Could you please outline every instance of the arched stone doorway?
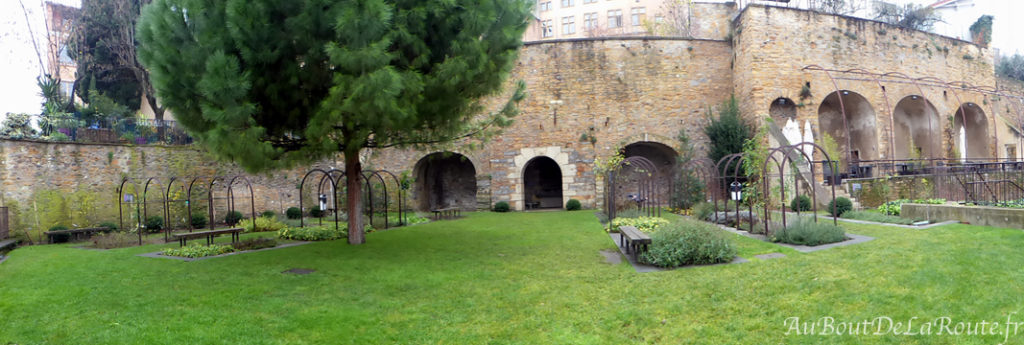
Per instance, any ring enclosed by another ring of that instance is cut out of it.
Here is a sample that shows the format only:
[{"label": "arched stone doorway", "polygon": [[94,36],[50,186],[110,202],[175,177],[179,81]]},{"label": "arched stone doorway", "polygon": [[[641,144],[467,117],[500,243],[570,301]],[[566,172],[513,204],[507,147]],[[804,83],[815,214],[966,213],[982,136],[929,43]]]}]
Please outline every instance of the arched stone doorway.
[{"label": "arched stone doorway", "polygon": [[784,123],[786,119],[791,119],[796,117],[797,110],[796,105],[792,100],[784,97],[780,97],[773,101],[770,106],[769,113],[770,117],[778,122],[780,126]]},{"label": "arched stone doorway", "polygon": [[[678,172],[679,158],[678,152],[669,146],[658,142],[648,141],[642,141],[629,144],[623,148],[623,156],[626,158],[637,156],[643,157],[654,163],[658,170],[657,176],[654,176],[654,180],[662,187],[658,191],[658,200],[665,201],[670,200],[671,192],[670,188],[671,182]],[[629,175],[638,173],[633,169],[626,169],[625,177],[631,180],[639,180],[639,177],[629,176]]]},{"label": "arched stone doorway", "polygon": [[523,194],[524,204],[526,209],[548,208],[561,208],[563,204],[562,175],[561,167],[551,158],[544,156],[538,156],[527,162],[523,171]]},{"label": "arched stone doorway", "polygon": [[[840,150],[841,157],[836,157],[843,161],[843,171],[849,171],[848,166],[860,161],[878,159],[878,139],[875,112],[866,98],[855,92],[847,90],[835,91],[825,97],[818,110],[818,120],[821,133],[829,135],[837,143]],[[843,116],[845,110],[845,122]]]},{"label": "arched stone doorway", "polygon": [[966,160],[979,160],[992,158],[988,143],[991,141],[988,131],[988,124],[984,111],[977,104],[971,103],[966,103],[957,109],[953,122],[954,141],[959,157],[949,157],[952,158],[958,158]]},{"label": "arched stone doorway", "polygon": [[414,170],[415,178],[414,195],[418,210],[425,211],[450,207],[458,207],[464,210],[474,210],[476,206],[476,171],[474,166],[468,158],[460,154],[449,152],[436,152],[428,155],[420,159],[416,164]]},{"label": "arched stone doorway", "polygon": [[939,130],[940,126],[938,113],[933,105],[924,97],[916,95],[912,95],[903,98],[897,104],[893,112],[894,132],[894,154],[896,159],[939,158],[943,156],[940,151],[941,141]]}]

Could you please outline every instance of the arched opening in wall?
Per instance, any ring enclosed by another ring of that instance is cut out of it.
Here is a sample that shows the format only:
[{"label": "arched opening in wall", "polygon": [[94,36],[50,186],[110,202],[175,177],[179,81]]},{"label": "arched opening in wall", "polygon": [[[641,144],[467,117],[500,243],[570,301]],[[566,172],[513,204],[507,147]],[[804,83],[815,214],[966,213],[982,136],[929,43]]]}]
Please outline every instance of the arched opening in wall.
[{"label": "arched opening in wall", "polygon": [[894,149],[895,159],[941,158],[940,127],[938,113],[932,104],[922,96],[912,95],[903,98],[897,104],[893,112],[894,132]]},{"label": "arched opening in wall", "polygon": [[971,103],[967,103],[958,108],[953,120],[953,127],[955,147],[959,157],[949,157],[952,158],[958,158],[966,160],[979,159],[987,159],[992,157],[988,144],[991,140],[988,133],[988,126],[986,117],[984,112],[977,104]]},{"label": "arched opening in wall", "polygon": [[[670,190],[669,185],[673,178],[678,173],[679,157],[678,152],[669,146],[661,143],[648,141],[631,143],[623,148],[623,156],[626,158],[637,156],[643,157],[654,163],[658,170],[655,180],[661,186],[658,191],[659,194],[657,199],[664,202],[670,200]],[[630,176],[639,173],[634,169],[626,169],[624,177],[631,181],[635,180],[639,180],[639,176]],[[619,187],[626,187],[626,183]],[[622,191],[621,195],[628,195]]]},{"label": "arched opening in wall", "polygon": [[770,117],[776,121],[780,126],[784,124],[787,119],[792,119],[796,117],[796,110],[797,112],[796,104],[788,98],[781,97],[774,100],[770,105],[769,112]]},{"label": "arched opening in wall", "polygon": [[464,210],[474,210],[476,205],[476,171],[474,166],[468,158],[460,154],[449,152],[436,152],[419,159],[414,168],[415,180],[414,192],[417,208],[422,211],[426,211],[452,207],[458,207]]},{"label": "arched opening in wall", "polygon": [[526,209],[549,208],[561,208],[563,204],[562,177],[562,171],[558,164],[551,158],[544,156],[539,156],[528,161],[523,170],[523,196]]},{"label": "arched opening in wall", "polygon": [[[829,135],[838,145],[840,157],[838,157],[843,163],[842,171],[850,171],[850,164],[857,166],[859,161],[879,159],[878,138],[876,126],[876,115],[870,103],[867,99],[855,92],[847,90],[843,90],[830,93],[822,102],[818,110],[818,120],[821,133]],[[845,110],[845,122],[843,115]]]}]

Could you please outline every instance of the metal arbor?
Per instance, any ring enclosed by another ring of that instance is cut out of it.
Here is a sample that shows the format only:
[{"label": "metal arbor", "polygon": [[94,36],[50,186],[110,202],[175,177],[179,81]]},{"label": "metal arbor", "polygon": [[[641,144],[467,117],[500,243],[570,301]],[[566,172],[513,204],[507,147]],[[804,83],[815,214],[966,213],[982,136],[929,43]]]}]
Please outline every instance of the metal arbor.
[{"label": "metal arbor", "polygon": [[[817,192],[818,184],[815,180],[816,173],[815,166],[819,164],[823,166],[822,173],[824,179],[833,181],[838,178],[838,168],[832,159],[821,146],[810,142],[802,142],[793,145],[783,146],[771,149],[761,169],[762,183],[762,191],[766,196],[771,194],[770,182],[771,178],[769,162],[774,162],[778,172],[779,182],[779,193],[781,204],[781,226],[780,230],[785,231],[787,225],[785,168],[791,167],[798,171],[793,175],[795,195],[799,196],[801,177],[802,173],[799,169],[799,165],[808,164],[810,176],[804,178],[811,188],[812,210],[813,221],[817,222]],[[770,234],[771,230],[769,226],[772,215],[769,203],[765,202],[764,207],[764,222],[765,235]],[[812,154],[816,152],[822,155],[823,159],[815,162],[812,157],[808,155],[805,147],[809,146],[813,149]],[[834,201],[836,197],[835,184],[830,182],[832,203],[833,208],[838,207]],[[775,157],[779,153],[783,154],[781,162]],[[794,210],[799,218],[800,211],[798,207]],[[838,225],[837,218],[833,217],[834,225]],[[826,171],[831,172],[832,176],[828,176]],[[824,169],[825,165],[832,169]]]},{"label": "metal arbor", "polygon": [[[396,175],[386,170],[368,170],[362,172],[360,178],[363,182],[365,187],[364,200],[364,211],[372,226],[375,215],[382,213],[384,229],[390,228],[390,213],[392,200],[390,191],[394,191],[397,202],[398,225],[404,225],[407,219],[407,215],[405,210],[407,193],[406,189]],[[326,196],[324,202],[332,206],[329,210],[333,210],[336,230],[340,230],[339,210],[345,205],[339,202],[341,191],[338,186],[345,186],[346,173],[342,170],[334,169],[327,170],[318,168],[313,168],[305,174],[299,185],[299,210],[304,210],[304,199],[306,182],[315,175],[319,175],[320,179],[317,183],[317,196]],[[383,201],[383,205],[376,205],[375,198]],[[300,226],[304,226],[304,217],[300,217]],[[330,194],[325,193],[325,188],[330,188]],[[323,225],[323,219],[320,217],[320,225]],[[389,191],[389,182],[393,184]],[[375,183],[379,187],[374,189]]]},{"label": "metal arbor", "polygon": [[[658,175],[658,170],[655,164],[648,159],[641,156],[634,156],[623,159],[606,173],[605,196],[605,204],[609,222],[615,218],[618,210],[617,203],[619,196],[619,189],[628,185],[626,182],[635,182],[636,188],[635,194],[627,194],[628,198],[637,204],[637,209],[649,216],[660,216],[660,209],[661,201],[658,197],[658,191],[659,181],[654,177]],[[639,179],[632,181],[617,181],[621,177],[626,177],[626,173],[631,171],[626,169],[630,169],[636,175],[640,175]],[[670,181],[665,185],[672,185]]]}]

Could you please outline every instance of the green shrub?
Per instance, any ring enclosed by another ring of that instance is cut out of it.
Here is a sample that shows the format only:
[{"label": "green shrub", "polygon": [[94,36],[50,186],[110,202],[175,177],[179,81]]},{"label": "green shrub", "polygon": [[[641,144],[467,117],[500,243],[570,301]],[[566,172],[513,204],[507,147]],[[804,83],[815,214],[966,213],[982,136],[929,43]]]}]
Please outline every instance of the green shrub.
[{"label": "green shrub", "polygon": [[[62,243],[70,241],[70,234],[56,234],[51,236],[52,242],[55,243]],[[49,227],[48,231],[67,230],[69,229],[65,226],[60,224]]]},{"label": "green shrub", "polygon": [[268,210],[261,212],[261,217],[266,218],[275,218],[276,216],[276,212]]},{"label": "green shrub", "polygon": [[100,227],[104,227],[108,229],[108,230],[104,232],[113,232],[118,230],[118,226],[117,223],[111,222],[104,222],[97,225]]},{"label": "green shrub", "polygon": [[314,206],[309,209],[309,213],[311,217],[315,218],[319,218],[323,217],[325,212],[318,207],[320,206]]},{"label": "green shrub", "polygon": [[277,234],[279,238],[285,239],[307,241],[315,241],[332,240],[340,238],[347,237],[347,224],[339,224],[340,228],[336,231],[334,225],[320,226],[314,226],[302,228],[294,227],[290,227],[279,230]]},{"label": "green shrub", "polygon": [[809,211],[812,209],[811,200],[808,196],[804,195],[800,195],[792,199],[790,206],[791,210],[798,211]]},{"label": "green shrub", "polygon": [[646,217],[630,218],[616,217],[611,223],[612,229],[617,230],[621,226],[633,226],[642,232],[649,233],[657,232],[661,227],[669,223],[668,219],[657,217]]},{"label": "green shrub", "polygon": [[145,228],[150,232],[159,232],[163,227],[163,218],[160,216],[153,215],[155,216],[148,216],[145,220]]},{"label": "green shrub", "polygon": [[797,219],[786,228],[775,231],[771,237],[771,241],[800,245],[815,246],[822,244],[838,242],[845,240],[845,232],[843,228],[835,225],[829,221],[815,222],[811,219]]},{"label": "green shrub", "polygon": [[200,213],[192,214],[190,222],[193,228],[203,228],[207,226],[208,220],[206,214]]},{"label": "green shrub", "polygon": [[842,215],[842,218],[884,223],[898,224],[909,225],[915,222],[914,220],[891,215],[887,215],[882,213],[869,211],[848,211]]},{"label": "green shrub", "polygon": [[220,245],[214,244],[209,246],[205,246],[197,244],[193,244],[191,245],[179,248],[168,248],[163,250],[162,254],[166,256],[174,256],[191,258],[195,258],[219,255],[236,251],[231,245]]},{"label": "green shrub", "polygon": [[277,241],[272,238],[256,237],[258,238],[254,238],[245,240],[232,244],[233,248],[238,251],[254,250],[266,248],[271,248],[277,246]]},{"label": "green shrub", "polygon": [[291,219],[300,219],[302,216],[302,210],[297,207],[291,207],[286,210],[286,218]]},{"label": "green shrub", "polygon": [[831,200],[827,206],[827,210],[832,216],[836,217],[840,217],[844,213],[852,209],[852,202],[848,198],[842,197],[838,197],[832,201]]},{"label": "green shrub", "polygon": [[93,247],[97,248],[106,249],[123,248],[133,246],[137,244],[138,239],[137,235],[133,235],[128,233],[114,232],[101,234],[92,237]]},{"label": "green shrub", "polygon": [[245,232],[264,232],[277,231],[287,227],[288,225],[273,218],[263,217],[255,218],[255,230],[253,227],[253,221],[250,219],[245,219],[240,222],[240,224],[245,230]]},{"label": "green shrub", "polygon": [[239,211],[229,211],[225,217],[225,223],[229,225],[229,226],[233,226],[239,223],[239,221],[243,219],[243,214]]},{"label": "green shrub", "polygon": [[509,212],[510,208],[509,203],[504,201],[500,201],[494,205],[493,211],[496,212]]},{"label": "green shrub", "polygon": [[736,250],[730,238],[724,232],[713,225],[703,222],[691,220],[681,220],[665,226],[658,231],[651,235],[652,241],[648,251],[640,255],[640,261],[649,264],[662,267],[674,267],[686,265],[713,264],[732,261],[736,254]]},{"label": "green shrub", "polygon": [[566,210],[570,211],[583,209],[580,201],[576,199],[569,199],[567,203],[566,204]]},{"label": "green shrub", "polygon": [[705,202],[700,202],[693,207],[693,215],[697,220],[706,221],[710,219],[714,213],[714,207],[711,203]]},{"label": "green shrub", "polygon": [[899,216],[901,213],[901,207],[903,203],[930,204],[943,204],[947,201],[944,199],[916,199],[912,200],[908,199],[897,199],[899,200],[890,201],[878,206],[877,210],[884,214],[889,215]]}]

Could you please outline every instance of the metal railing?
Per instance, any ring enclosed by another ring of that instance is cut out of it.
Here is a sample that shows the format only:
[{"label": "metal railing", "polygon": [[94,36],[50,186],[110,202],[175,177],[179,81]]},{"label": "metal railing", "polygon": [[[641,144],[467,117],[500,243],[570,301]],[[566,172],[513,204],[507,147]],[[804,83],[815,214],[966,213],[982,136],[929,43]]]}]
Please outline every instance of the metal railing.
[{"label": "metal railing", "polygon": [[165,120],[130,118],[86,118],[74,115],[29,115],[27,124],[35,131],[16,139],[30,139],[50,141],[62,141],[96,143],[118,143],[144,145],[151,144],[180,145],[187,145],[193,143],[193,138],[180,126],[175,121]]},{"label": "metal railing", "polygon": [[928,187],[921,190],[922,196],[966,203],[983,204],[999,204],[1024,198],[1024,161],[986,158],[982,159],[943,159],[887,160],[858,161],[850,165],[842,174],[842,183],[849,184],[867,183],[882,179],[897,181],[928,181]]}]

